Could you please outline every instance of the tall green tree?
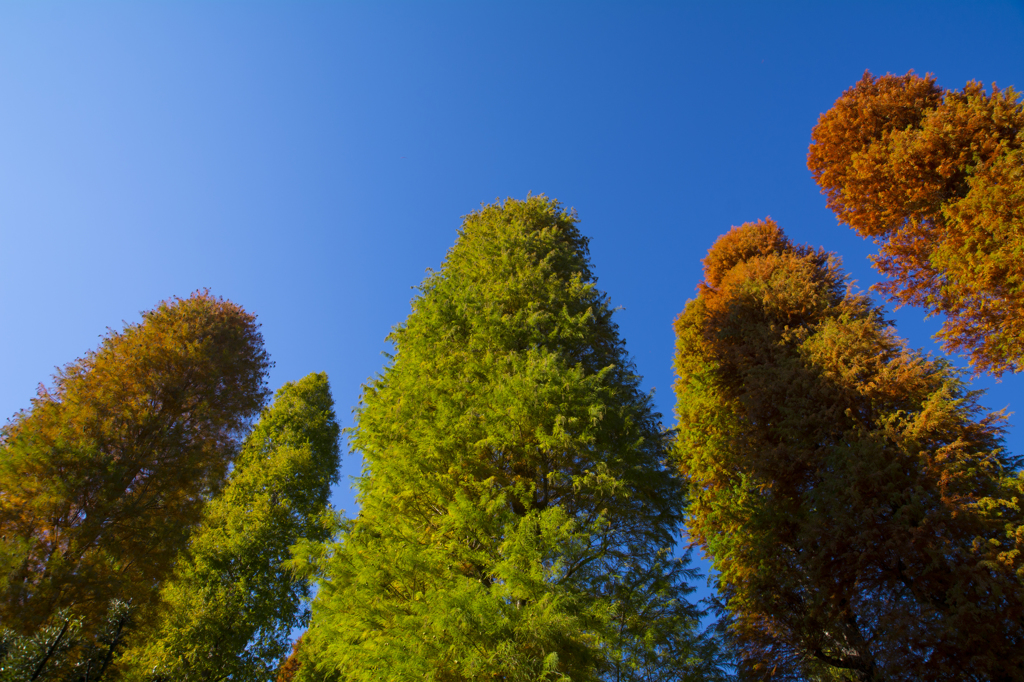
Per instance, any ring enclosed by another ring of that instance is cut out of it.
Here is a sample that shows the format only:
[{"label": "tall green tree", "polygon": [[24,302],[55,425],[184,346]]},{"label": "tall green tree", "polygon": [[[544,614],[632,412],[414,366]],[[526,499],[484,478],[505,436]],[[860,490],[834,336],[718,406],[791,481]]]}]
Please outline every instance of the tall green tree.
[{"label": "tall green tree", "polygon": [[85,620],[85,630],[104,619],[112,600],[120,600],[138,611],[155,600],[159,583],[166,577],[192,526],[199,520],[204,502],[219,489],[247,429],[267,397],[265,377],[270,364],[255,318],[237,305],[199,291],[188,298],[165,301],[119,332],[109,332],[97,350],[60,370],[51,389],[41,389],[31,408],[16,415],[0,432],[0,622],[27,635],[63,609]]},{"label": "tall green tree", "polygon": [[966,354],[976,370],[998,374],[1024,369],[1024,104],[1013,88],[989,92],[978,82],[969,82],[961,91],[943,90],[931,76],[919,77],[911,72],[903,76],[865,76],[837,100],[815,126],[807,163],[840,220],[881,246],[874,266],[889,278],[876,288],[898,304],[923,305],[930,314],[942,314],[944,321],[938,335],[947,350]]},{"label": "tall green tree", "polygon": [[161,586],[162,613],[154,628],[138,633],[138,641],[119,662],[126,679],[151,680],[205,680],[264,681],[273,678],[280,660],[291,646],[291,631],[305,623],[304,603],[309,598],[309,584],[282,567],[290,556],[290,547],[301,538],[311,542],[328,541],[335,521],[329,504],[330,486],[338,480],[338,429],[326,374],[320,373],[283,386],[248,437],[223,491],[206,506],[202,522],[196,527],[172,577]]},{"label": "tall green tree", "polygon": [[741,655],[741,672],[753,679],[827,679],[871,681],[1014,680],[1024,679],[1024,576],[1014,550],[1020,547],[1019,479],[1012,475],[1021,462],[1002,449],[1003,414],[985,414],[950,364],[909,349],[868,297],[852,291],[837,259],[824,251],[793,245],[771,220],[734,228],[715,243],[704,262],[705,280],[676,322],[677,461],[689,484],[688,528],[713,559]]},{"label": "tall green tree", "polygon": [[397,350],[382,375],[366,385],[350,442],[366,463],[359,485],[360,516],[346,523],[336,544],[307,544],[298,557],[319,572],[320,584],[296,679],[393,680],[648,680],[713,679],[718,672],[715,644],[698,635],[699,610],[685,599],[692,572],[670,554],[681,519],[682,499],[678,478],[667,464],[668,440],[619,337],[607,296],[596,288],[588,257],[588,241],[577,229],[575,215],[543,196],[489,205],[467,217],[441,269],[424,280],[409,317],[389,337]]}]

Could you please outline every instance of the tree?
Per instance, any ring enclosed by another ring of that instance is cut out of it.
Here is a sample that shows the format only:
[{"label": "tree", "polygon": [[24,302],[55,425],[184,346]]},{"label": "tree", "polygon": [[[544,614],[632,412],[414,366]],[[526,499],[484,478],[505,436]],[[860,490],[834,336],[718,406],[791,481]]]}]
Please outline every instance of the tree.
[{"label": "tree", "polygon": [[120,664],[128,679],[207,680],[223,679],[260,681],[272,678],[282,656],[289,650],[292,629],[303,624],[302,604],[309,598],[309,586],[282,567],[299,537],[316,543],[328,540],[334,518],[329,506],[330,486],[338,480],[338,428],[327,378],[322,372],[283,386],[246,440],[224,490],[206,506],[202,522],[193,530],[187,551],[161,589],[162,613],[154,628],[138,633],[139,641],[126,652]]},{"label": "tree", "polygon": [[946,319],[938,335],[946,350],[965,353],[977,372],[1020,372],[1024,358],[1024,106],[1013,88],[987,93],[981,83],[969,82],[961,92],[940,89],[931,75],[921,78],[911,72],[903,76],[864,77],[818,119],[807,163],[840,220],[881,245],[874,267],[891,279],[876,287],[893,302],[923,306],[932,314],[942,313]]},{"label": "tree", "polygon": [[869,681],[1012,680],[1024,678],[1024,575],[1013,542],[1021,543],[1020,481],[1012,475],[1021,462],[1001,449],[1003,414],[985,414],[950,364],[909,349],[868,297],[852,291],[837,259],[831,254],[792,244],[774,222],[769,220],[737,227],[718,239],[704,261],[705,281],[677,320],[676,392],[679,427],[675,456],[689,485],[688,527],[693,538],[710,554],[731,620],[731,634],[740,647],[741,671],[752,679],[828,679]]},{"label": "tree", "polygon": [[668,442],[619,336],[606,295],[595,288],[586,239],[559,204],[542,196],[486,206],[467,217],[441,269],[425,279],[408,318],[388,337],[397,348],[383,374],[366,385],[349,440],[366,465],[359,483],[360,516],[345,523],[336,544],[307,544],[298,557],[318,572],[320,581],[297,679],[392,680],[691,679],[709,669],[714,679],[716,650],[698,636],[699,609],[685,600],[692,573],[670,555],[682,508],[679,481],[666,463]]},{"label": "tree", "polygon": [[295,679],[296,675],[302,664],[301,657],[302,635],[293,644],[291,653],[281,664],[278,669],[276,682],[291,682]]},{"label": "tree", "polygon": [[19,413],[1,430],[0,446],[0,621],[27,635],[64,608],[89,623],[102,621],[112,600],[118,599],[138,610],[155,599],[160,581],[166,576],[191,527],[198,521],[204,501],[219,489],[245,430],[267,397],[264,382],[269,363],[255,319],[237,305],[200,291],[187,298],[170,300],[143,314],[143,321],[107,335],[97,350],[58,371],[52,390],[41,389],[30,410]]},{"label": "tree", "polygon": [[0,629],[0,682],[99,682],[111,668],[111,664],[123,650],[127,637],[133,628],[135,608],[122,601],[114,599],[95,633],[86,629],[82,617],[73,615],[67,608],[53,615],[46,625],[29,635],[22,634],[8,629]]}]

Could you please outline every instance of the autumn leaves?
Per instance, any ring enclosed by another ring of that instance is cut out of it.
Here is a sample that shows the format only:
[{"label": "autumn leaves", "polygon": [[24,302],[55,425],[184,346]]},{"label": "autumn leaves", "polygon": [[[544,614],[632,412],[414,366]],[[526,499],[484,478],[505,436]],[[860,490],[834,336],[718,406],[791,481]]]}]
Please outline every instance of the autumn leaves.
[{"label": "autumn leaves", "polygon": [[822,115],[814,131],[807,163],[840,220],[881,245],[874,266],[890,279],[876,288],[894,303],[921,305],[930,313],[943,316],[943,326],[938,335],[947,351],[965,354],[978,372],[1019,372],[1024,355],[1024,172],[1024,110],[1013,87],[988,93],[980,83],[972,82],[959,91],[942,90],[931,76],[908,75],[872,77],[869,73]]},{"label": "autumn leaves", "polygon": [[[411,314],[391,335],[396,354],[364,391],[348,440],[364,459],[359,516],[339,522],[325,501],[337,475],[338,431],[325,375],[285,385],[266,409],[268,359],[253,315],[206,292],[166,302],[57,375],[55,386],[5,426],[0,447],[0,656],[7,673],[30,679],[265,679],[272,675],[315,584],[309,630],[281,674],[295,680],[689,680],[694,679],[1011,680],[1024,678],[1023,497],[1019,458],[1002,449],[1002,417],[981,411],[975,394],[950,364],[908,348],[869,296],[851,291],[836,257],[819,249],[795,244],[770,220],[738,226],[718,239],[707,254],[698,295],[676,319],[676,431],[664,431],[615,327],[609,298],[596,287],[575,214],[542,195],[483,207],[467,217],[442,267],[422,282]],[[867,75],[819,119],[808,163],[840,220],[881,245],[875,264],[889,279],[877,288],[893,302],[921,305],[946,320],[940,336],[948,349],[966,354],[978,372],[1019,372],[1024,354],[1024,111],[1014,91],[942,90],[931,77]],[[713,560],[724,612],[722,629],[703,629],[704,608],[687,600],[694,572],[673,552],[682,526]]]},{"label": "autumn leaves", "polygon": [[330,535],[329,488],[338,476],[338,430],[326,376],[315,374],[282,387],[267,410],[266,374],[270,364],[255,317],[230,302],[199,291],[188,298],[170,300],[143,314],[143,321],[107,335],[98,350],[59,371],[54,387],[4,426],[0,449],[0,680],[101,680],[268,679],[290,645],[291,629],[300,624],[309,586],[281,566],[299,538],[325,541]]},{"label": "autumn leaves", "polygon": [[[742,678],[850,680],[1014,680],[1024,678],[1024,571],[1019,559],[1022,533],[1020,458],[1002,449],[1002,414],[985,414],[958,372],[947,363],[908,348],[869,297],[848,290],[846,277],[831,254],[790,243],[776,224],[768,220],[733,228],[709,250],[698,295],[677,319],[676,393],[679,428],[673,453],[689,488],[687,528],[712,559],[730,619],[729,638]],[[940,337],[948,350],[964,352],[978,372],[1019,371],[1022,358],[1024,211],[1024,109],[1011,89],[988,94],[975,82],[953,93],[913,74],[864,78],[818,121],[808,163],[840,220],[881,245],[875,266],[890,279],[876,288],[893,301],[920,305],[945,318]]]}]

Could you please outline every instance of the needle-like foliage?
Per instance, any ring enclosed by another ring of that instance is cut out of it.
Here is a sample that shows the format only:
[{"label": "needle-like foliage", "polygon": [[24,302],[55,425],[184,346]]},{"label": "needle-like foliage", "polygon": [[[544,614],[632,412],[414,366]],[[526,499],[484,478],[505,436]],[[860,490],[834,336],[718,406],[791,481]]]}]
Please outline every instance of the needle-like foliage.
[{"label": "needle-like foliage", "polygon": [[874,265],[890,279],[876,287],[896,303],[919,305],[946,318],[938,335],[946,350],[965,353],[977,372],[1020,372],[1024,362],[1024,105],[1012,87],[987,93],[981,83],[971,82],[959,92],[940,89],[933,78],[913,75],[872,77],[868,72],[858,84],[843,94],[815,126],[807,163],[840,220],[881,245]]},{"label": "needle-like foliage", "polygon": [[397,350],[383,374],[366,386],[350,441],[366,462],[359,484],[360,515],[345,525],[337,544],[307,545],[299,557],[319,571],[320,582],[297,679],[390,680],[666,680],[713,679],[720,674],[717,648],[698,634],[699,610],[685,599],[693,572],[671,554],[683,504],[678,478],[666,462],[668,442],[618,334],[607,297],[594,286],[586,239],[577,229],[575,216],[543,196],[489,205],[467,217],[441,269],[425,278],[408,319],[389,336]]},{"label": "needle-like foliage", "polygon": [[127,651],[119,664],[128,680],[233,680],[237,682],[257,682],[271,679],[282,656],[288,651],[292,629],[304,624],[303,602],[309,597],[309,586],[281,566],[290,556],[290,547],[301,538],[317,543],[329,539],[333,516],[329,506],[330,486],[337,481],[339,433],[326,374],[311,374],[298,382],[284,384],[247,439],[223,491],[209,503],[171,577],[161,588],[161,615],[154,628],[137,633],[137,643]]},{"label": "needle-like foliage", "polygon": [[705,282],[677,320],[677,459],[690,487],[688,527],[713,561],[742,657],[741,672],[752,679],[805,679],[878,681],[1017,680],[1024,678],[1024,571],[1020,571],[1021,523],[1019,479],[1012,476],[1020,461],[1002,450],[1002,414],[985,414],[950,365],[909,349],[867,296],[852,292],[835,256],[791,243],[774,222],[768,220],[735,228],[717,241],[705,259]]},{"label": "needle-like foliage", "polygon": [[88,623],[101,621],[114,599],[140,610],[155,599],[159,582],[166,576],[210,495],[219,489],[246,429],[267,397],[264,381],[269,361],[254,317],[232,303],[199,291],[187,299],[172,299],[143,314],[143,321],[106,336],[98,349],[59,371],[52,389],[42,390],[30,409],[15,416],[3,429],[0,439],[0,622],[27,635],[65,608]]}]

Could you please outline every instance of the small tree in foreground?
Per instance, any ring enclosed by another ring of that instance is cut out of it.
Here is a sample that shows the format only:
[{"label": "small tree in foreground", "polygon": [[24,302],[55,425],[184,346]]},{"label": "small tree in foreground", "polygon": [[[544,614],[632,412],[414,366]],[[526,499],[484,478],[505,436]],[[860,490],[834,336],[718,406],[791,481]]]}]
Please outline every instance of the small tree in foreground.
[{"label": "small tree in foreground", "polygon": [[961,91],[941,90],[931,76],[919,77],[911,73],[901,76],[864,77],[857,85],[845,92],[815,126],[807,163],[840,220],[881,245],[874,266],[890,279],[876,287],[897,304],[922,305],[932,314],[940,313],[946,318],[938,335],[946,350],[965,353],[976,370],[998,374],[1021,371],[1024,361],[1024,106],[1013,88],[987,93],[981,83],[971,82]]},{"label": "small tree in foreground", "polygon": [[694,573],[670,554],[683,507],[678,479],[667,465],[668,442],[619,337],[607,297],[595,287],[585,238],[577,231],[575,216],[545,197],[489,205],[467,217],[440,271],[426,277],[409,318],[389,336],[397,351],[382,375],[366,386],[350,442],[364,456],[365,472],[359,483],[360,515],[345,525],[336,544],[307,544],[300,556],[319,572],[320,582],[297,679],[387,680],[694,680],[720,677],[716,644],[699,635],[700,610],[685,599]]},{"label": "small tree in foreground", "polygon": [[330,486],[338,480],[338,429],[326,374],[311,374],[298,382],[285,384],[246,440],[223,491],[207,505],[201,524],[195,529],[172,577],[161,588],[161,615],[154,628],[139,633],[134,645],[125,653],[120,666],[127,679],[264,681],[273,677],[280,660],[290,647],[292,629],[304,624],[303,603],[309,596],[309,586],[282,567],[290,555],[290,547],[301,538],[313,542],[327,541],[334,521],[329,504]]},{"label": "small tree in foreground", "polygon": [[1002,414],[985,414],[949,364],[909,349],[867,297],[851,292],[837,259],[823,251],[794,246],[771,220],[735,228],[716,242],[704,262],[705,280],[676,322],[677,461],[689,485],[688,528],[713,560],[741,656],[740,672],[753,679],[823,679],[873,681],[1016,680],[1024,678],[1024,577],[1019,551],[1022,540],[1019,480],[1011,475],[1021,462],[1001,449]]}]

